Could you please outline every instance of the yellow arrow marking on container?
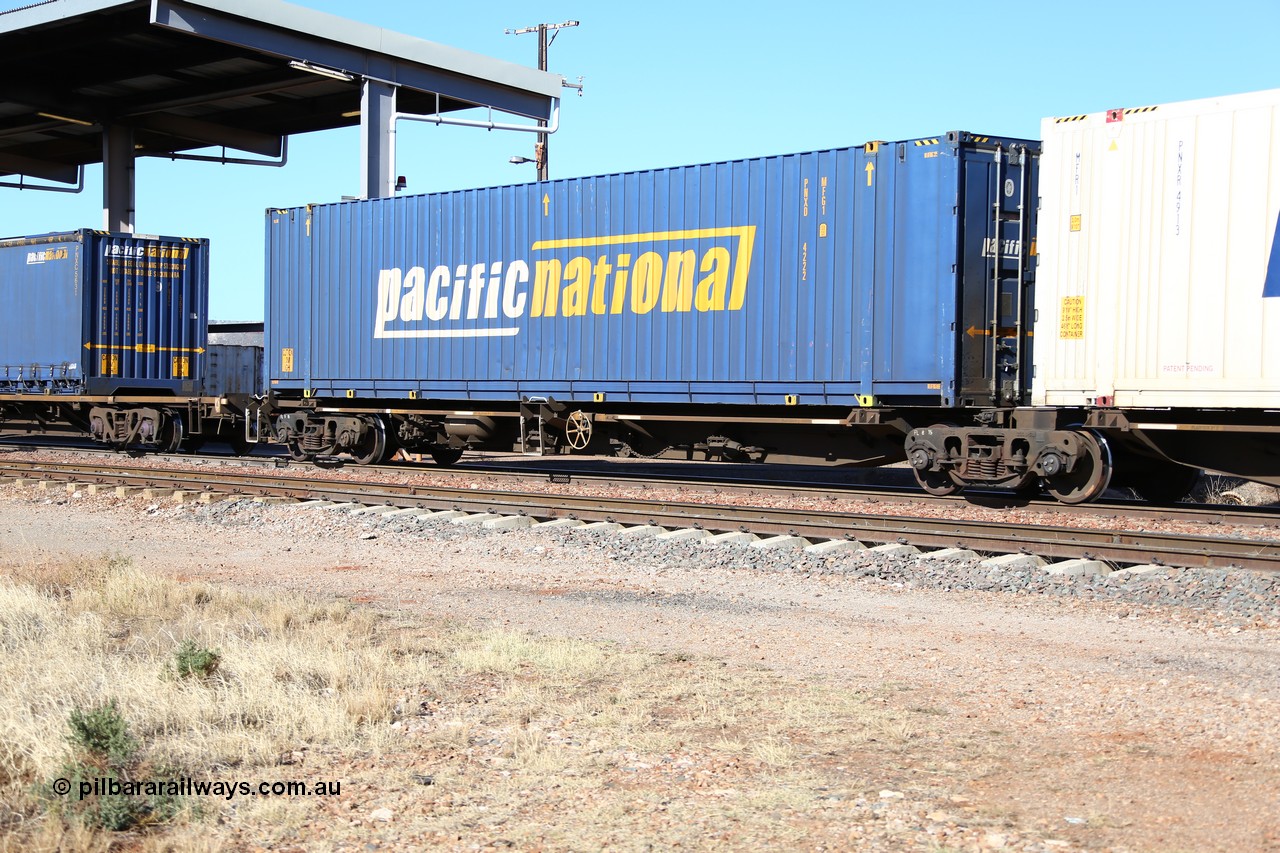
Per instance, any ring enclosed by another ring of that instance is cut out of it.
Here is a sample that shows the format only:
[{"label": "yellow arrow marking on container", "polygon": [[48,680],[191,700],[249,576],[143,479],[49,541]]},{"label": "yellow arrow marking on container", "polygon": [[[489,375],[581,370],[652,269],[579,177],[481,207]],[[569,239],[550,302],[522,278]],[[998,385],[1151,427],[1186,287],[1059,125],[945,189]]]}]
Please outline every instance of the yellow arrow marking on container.
[{"label": "yellow arrow marking on container", "polygon": [[872,186],[873,182],[873,177],[876,164],[868,162],[865,167],[867,178],[867,186]]},{"label": "yellow arrow marking on container", "polygon": [[86,341],[84,348],[89,349],[130,351],[150,353],[159,352],[178,352],[201,353],[207,351],[202,347],[193,348],[175,347],[160,347],[154,344],[119,345],[103,344],[94,344]]},{"label": "yellow arrow marking on container", "polygon": [[542,204],[544,209],[544,217],[549,215],[549,201],[550,203],[549,195],[545,194],[542,200]]},{"label": "yellow arrow marking on container", "polygon": [[[991,329],[979,329],[975,326],[970,326],[966,333],[969,337],[982,336],[991,336]],[[1002,327],[998,330],[1001,337],[1011,337],[1016,336],[1016,329],[1012,327]],[[1029,337],[1033,336],[1033,332],[1029,330],[1025,332],[1025,336]]]}]

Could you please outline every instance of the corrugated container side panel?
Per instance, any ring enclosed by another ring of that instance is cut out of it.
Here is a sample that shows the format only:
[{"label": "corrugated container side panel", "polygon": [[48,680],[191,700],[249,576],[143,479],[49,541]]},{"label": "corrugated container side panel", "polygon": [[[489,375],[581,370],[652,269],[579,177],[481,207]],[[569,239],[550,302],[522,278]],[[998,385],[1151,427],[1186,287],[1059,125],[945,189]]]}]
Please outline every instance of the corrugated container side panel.
[{"label": "corrugated container side panel", "polygon": [[[449,193],[341,204],[273,214],[268,227],[269,370],[277,388],[310,388],[321,394],[380,391],[395,397],[416,389],[425,396],[548,394],[586,399],[604,389],[612,399],[780,402],[803,387],[805,403],[850,402],[879,382],[896,393],[926,394],[925,383],[949,382],[954,365],[956,156],[925,160],[913,149],[900,169],[889,149],[868,156],[859,148]],[[282,371],[282,350],[296,347],[293,372]]]},{"label": "corrugated container side panel", "polygon": [[1214,406],[1270,407],[1280,405],[1280,368],[1275,341],[1280,335],[1280,300],[1263,295],[1280,209],[1280,90],[1162,106],[1109,122],[1103,113],[1075,121],[1046,120],[1041,250],[1036,336],[1039,365],[1033,397],[1038,403],[1083,404],[1098,397],[1112,397],[1118,406]]},{"label": "corrugated container side panel", "polygon": [[21,390],[23,380],[42,381],[63,378],[73,386],[83,380],[91,354],[85,350],[84,308],[87,285],[80,234],[55,242],[29,244],[22,239],[0,242],[0,297],[6,309],[0,313],[0,383],[9,392]]},{"label": "corrugated container side panel", "polygon": [[261,394],[263,347],[238,345],[209,345],[206,354],[202,396],[219,397],[230,395],[254,395]]},{"label": "corrugated container side panel", "polygon": [[311,388],[311,358],[313,351],[324,346],[324,342],[313,335],[311,326],[312,296],[316,288],[310,256],[311,246],[307,210],[296,209],[281,211],[267,211],[266,259],[268,288],[265,309],[265,359],[267,366],[267,375],[278,383],[304,389]]},{"label": "corrugated container side panel", "polygon": [[852,316],[852,304],[853,282],[838,250],[849,246],[848,241],[842,241],[835,235],[840,234],[835,189],[844,177],[842,163],[849,155],[842,157],[836,152],[821,152],[820,157],[817,217],[819,233],[815,255],[817,262],[834,283],[831,306],[825,312],[820,304],[815,307],[817,330],[813,340],[824,342],[820,353],[821,365],[814,371],[819,375],[852,377],[852,342],[849,332],[849,323]]},{"label": "corrugated container side panel", "polygon": [[[888,302],[884,315],[885,325],[876,331],[884,373],[895,381],[906,379],[939,382],[948,378],[942,371],[953,363],[954,336],[949,327],[955,319],[955,274],[951,268],[956,258],[955,242],[959,160],[957,151],[948,146],[931,146],[923,151],[901,143],[905,156],[894,167],[895,181],[893,279],[882,286]],[[935,153],[940,156],[924,159],[923,153]]]}]

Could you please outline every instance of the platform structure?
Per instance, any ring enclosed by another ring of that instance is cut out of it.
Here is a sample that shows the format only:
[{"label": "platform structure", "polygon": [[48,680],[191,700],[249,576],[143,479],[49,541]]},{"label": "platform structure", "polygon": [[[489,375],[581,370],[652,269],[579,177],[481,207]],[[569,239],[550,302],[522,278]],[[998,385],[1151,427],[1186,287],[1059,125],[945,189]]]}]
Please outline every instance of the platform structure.
[{"label": "platform structure", "polygon": [[[82,190],[85,165],[103,163],[104,229],[132,233],[134,221],[135,158],[142,156],[285,165],[290,135],[360,125],[362,196],[387,197],[395,192],[395,125],[403,119],[531,132],[555,131],[562,77],[276,0],[50,0],[0,14],[0,187]],[[482,117],[460,117],[458,113],[478,108]],[[220,154],[191,153],[214,146]]]}]

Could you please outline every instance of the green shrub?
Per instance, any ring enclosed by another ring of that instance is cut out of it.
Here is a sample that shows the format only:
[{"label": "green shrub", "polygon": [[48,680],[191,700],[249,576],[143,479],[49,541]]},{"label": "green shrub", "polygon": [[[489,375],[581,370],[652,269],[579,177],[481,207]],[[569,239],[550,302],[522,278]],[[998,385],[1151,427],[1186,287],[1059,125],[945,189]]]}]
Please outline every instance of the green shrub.
[{"label": "green shrub", "polygon": [[133,760],[139,744],[129,732],[127,722],[116,706],[115,700],[92,707],[87,712],[77,708],[71,710],[69,717],[70,740],[73,746],[81,750],[97,763],[117,767],[124,766]]},{"label": "green shrub", "polygon": [[58,792],[50,785],[46,796],[54,805],[54,809],[91,827],[112,831],[119,831],[172,820],[181,810],[179,799],[170,793],[127,793],[126,782],[134,784],[151,780],[159,783],[179,777],[181,771],[147,767],[142,757],[138,741],[130,734],[127,721],[113,700],[85,710],[74,708],[68,716],[69,740],[73,748],[73,756],[58,770],[58,777],[71,783],[68,791]]},{"label": "green shrub", "polygon": [[191,640],[185,640],[174,653],[173,673],[179,678],[191,678],[208,679],[216,672],[220,664],[221,656],[218,651],[201,647]]}]

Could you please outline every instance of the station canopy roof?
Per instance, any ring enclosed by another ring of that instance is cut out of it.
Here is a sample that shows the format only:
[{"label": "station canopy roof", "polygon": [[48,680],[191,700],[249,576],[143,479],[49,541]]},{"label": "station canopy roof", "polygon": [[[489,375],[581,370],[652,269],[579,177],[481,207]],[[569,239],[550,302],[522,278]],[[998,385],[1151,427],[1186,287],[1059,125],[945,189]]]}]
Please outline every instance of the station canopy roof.
[{"label": "station canopy roof", "polygon": [[219,145],[264,157],[280,157],[287,135],[360,124],[362,81],[369,80],[395,85],[398,112],[436,114],[481,106],[532,119],[550,119],[561,88],[561,77],[274,0],[50,0],[0,14],[0,173],[73,183],[80,166],[104,161],[103,128],[114,124],[130,127],[136,156],[163,155]]}]

